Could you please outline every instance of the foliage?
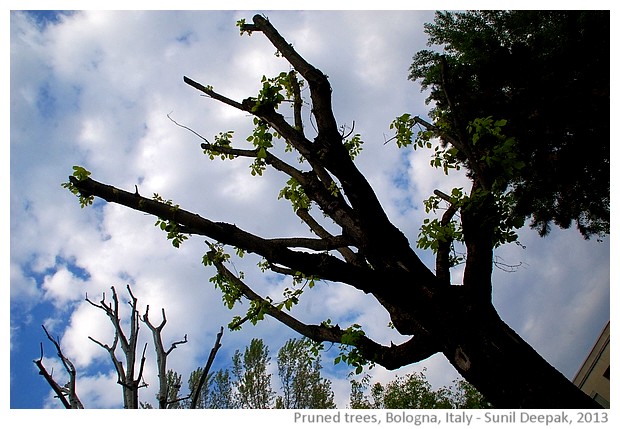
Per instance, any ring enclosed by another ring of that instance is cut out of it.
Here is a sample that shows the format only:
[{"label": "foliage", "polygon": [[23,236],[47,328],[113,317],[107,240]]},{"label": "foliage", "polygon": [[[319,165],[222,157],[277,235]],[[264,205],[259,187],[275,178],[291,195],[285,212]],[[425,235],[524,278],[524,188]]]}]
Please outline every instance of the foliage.
[{"label": "foliage", "polygon": [[[421,372],[408,374],[404,376],[398,376],[392,381],[384,385],[377,383],[370,385],[370,377],[366,376],[360,381],[351,380],[350,408],[378,409],[411,409],[490,408],[490,404],[484,398],[472,385],[461,379],[453,382],[451,386],[440,388],[434,391],[426,378],[425,369]],[[370,387],[370,397],[365,393]]]},{"label": "foliage", "polygon": [[[231,409],[238,408],[236,399],[234,393],[231,374],[229,369],[220,369],[213,373],[209,373],[207,380],[200,391],[196,408],[201,409]],[[199,367],[191,373],[189,380],[189,388],[192,393],[197,386],[203,369]],[[189,400],[187,400],[183,407],[189,408]]]},{"label": "foliage", "polygon": [[183,399],[179,395],[182,384],[182,376],[174,371],[169,369],[166,374],[167,380],[166,384],[168,388],[166,400],[168,410],[169,409],[175,409],[182,408],[181,400]]},{"label": "foliage", "polygon": [[[423,89],[430,89],[427,101],[435,105],[429,114],[437,127],[435,134],[446,144],[471,133],[471,154],[460,149],[454,154],[460,163],[473,172],[476,164],[486,164],[484,171],[504,188],[509,187],[512,198],[510,216],[522,218],[513,223],[518,224],[528,217],[541,235],[547,235],[551,222],[565,229],[574,222],[584,237],[609,234],[609,93],[610,24],[609,11],[472,11],[468,12],[436,12],[435,22],[424,25],[431,45],[438,50],[423,50],[414,56],[409,78],[420,82]],[[510,138],[498,139],[492,131],[498,128]],[[408,125],[403,117],[397,123],[404,131]],[[401,140],[412,140],[403,130]]]},{"label": "foliage", "polygon": [[272,407],[275,394],[271,386],[271,375],[266,371],[270,361],[268,347],[259,339],[252,339],[250,345],[246,347],[243,355],[238,349],[233,356],[233,362],[232,373],[235,378],[236,396],[236,401],[241,408],[263,409]]},{"label": "foliage", "polygon": [[[92,204],[94,200],[94,195],[85,195],[75,186],[70,181],[61,183],[61,187],[68,189],[72,193],[78,197],[80,203],[81,209]],[[90,176],[91,172],[80,166],[73,166],[73,170],[72,177],[73,177],[80,181],[87,179]]]},{"label": "foliage", "polygon": [[278,373],[282,386],[282,395],[276,399],[276,408],[297,409],[327,409],[336,407],[330,381],[321,377],[320,372],[322,368],[319,357],[314,355],[312,350],[313,344],[310,339],[289,339],[279,351],[277,357]]}]

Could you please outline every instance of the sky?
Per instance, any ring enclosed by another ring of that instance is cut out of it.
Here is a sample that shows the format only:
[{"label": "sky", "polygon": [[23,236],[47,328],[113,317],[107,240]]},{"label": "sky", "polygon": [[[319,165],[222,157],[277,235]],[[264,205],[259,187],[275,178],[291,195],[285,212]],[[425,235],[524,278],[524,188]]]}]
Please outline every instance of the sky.
[{"label": "sky", "polygon": [[[287,178],[273,172],[253,178],[247,161],[210,161],[200,150],[201,139],[170,121],[169,116],[207,138],[234,129],[234,142],[243,145],[253,126],[250,117],[201,95],[182,82],[185,75],[237,101],[258,93],[262,76],[272,77],[290,68],[261,34],[240,36],[236,21],[262,12],[301,55],[328,75],[333,89],[333,107],[338,123],[360,133],[365,143],[356,163],[374,188],[390,219],[414,242],[425,214],[422,202],[436,189],[447,191],[468,183],[462,175],[447,176],[429,166],[430,152],[399,149],[389,142],[391,120],[405,112],[426,116],[428,109],[419,85],[406,79],[413,54],[427,46],[422,24],[433,20],[433,11],[95,11],[64,13],[10,13],[10,110],[10,290],[5,297],[10,304],[5,353],[10,352],[9,396],[11,409],[56,408],[60,406],[33,363],[44,344],[45,363],[59,375],[63,372],[40,325],[59,338],[64,351],[79,370],[78,393],[86,408],[122,408],[122,397],[106,352],[87,337],[110,343],[113,334],[108,318],[84,299],[99,301],[104,292],[108,302],[112,285],[127,302],[126,285],[130,284],[142,313],[148,304],[152,321],[157,324],[163,307],[168,320],[162,336],[167,344],[187,336],[189,341],[170,354],[168,367],[185,376],[205,362],[219,329],[245,308],[227,309],[209,280],[215,272],[200,263],[206,248],[203,238],[193,237],[176,250],[155,225],[156,218],[100,201],[82,210],[76,198],[60,185],[71,174],[73,165],[85,166],[96,180],[148,196],[156,193],[212,220],[229,222],[262,236],[294,236],[306,231],[286,201],[276,199]],[[553,230],[547,239],[526,228],[519,232],[521,246],[508,245],[497,250],[497,256],[508,265],[520,265],[514,273],[495,269],[493,301],[503,319],[564,375],[572,379],[610,316],[610,239],[584,241],[576,230]],[[387,313],[370,298],[344,285],[321,283],[305,294],[293,314],[310,324],[329,319],[343,327],[358,322],[372,339],[387,344],[404,340],[388,326]],[[227,366],[234,351],[248,345],[251,338],[263,338],[273,355],[294,332],[269,318],[236,332],[225,331],[215,365]],[[376,367],[371,370],[374,381],[387,381],[400,374],[426,369],[427,378],[437,387],[449,384],[458,374],[442,356],[437,356],[392,372]],[[263,275],[249,257],[234,262],[234,269],[245,272],[247,282],[265,295],[277,296],[286,285],[279,276]],[[324,376],[330,378],[340,407],[348,404],[349,386],[345,364],[333,365],[329,353],[323,358]],[[141,400],[155,404],[157,378],[154,355],[148,354],[145,378],[151,387],[141,392]],[[141,328],[142,341],[151,342],[149,330]],[[418,252],[430,267],[433,255]]]}]

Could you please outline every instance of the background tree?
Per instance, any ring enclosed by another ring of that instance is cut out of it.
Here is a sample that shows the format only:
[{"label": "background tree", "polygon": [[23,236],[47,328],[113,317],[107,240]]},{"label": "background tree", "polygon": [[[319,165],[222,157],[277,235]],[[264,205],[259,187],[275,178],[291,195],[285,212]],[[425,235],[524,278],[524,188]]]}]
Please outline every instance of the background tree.
[{"label": "background tree", "polygon": [[[610,11],[472,11],[460,13],[436,12],[435,22],[424,25],[429,41],[437,50],[425,50],[415,54],[409,78],[421,82],[423,89],[431,89],[427,101],[433,105],[430,115],[437,126],[436,135],[455,150],[454,157],[481,181],[494,182],[498,176],[504,180],[502,187],[510,187],[514,200],[510,214],[515,224],[522,224],[527,217],[542,236],[547,234],[551,223],[567,229],[573,222],[585,237],[609,234],[610,129]],[[477,142],[468,143],[468,126],[477,119],[489,117],[508,120],[501,132],[514,138],[514,144],[510,149],[511,163],[520,167],[508,175],[500,163],[493,166],[484,165],[489,156],[501,155],[497,140],[488,135]]]},{"label": "background tree", "polygon": [[[490,404],[485,399],[472,385],[463,380],[454,381],[451,386],[434,390],[427,380],[424,372],[419,372],[397,377],[392,381],[384,385],[377,383],[370,385],[370,377],[364,377],[361,381],[351,380],[350,408],[377,409],[426,409],[459,408],[475,409],[480,408],[490,408]],[[370,388],[370,397],[365,393]]]},{"label": "background tree", "polygon": [[[215,372],[210,374],[200,394],[200,398],[195,408],[226,409],[230,409],[239,408],[235,394],[232,377],[229,369],[220,369]],[[199,375],[199,372],[193,372],[190,378],[190,390],[195,391],[194,379],[195,375]]]},{"label": "background tree", "polygon": [[[182,404],[183,398],[179,395],[182,384],[182,376],[173,370],[167,370],[166,377],[165,389],[162,388],[160,383],[160,392],[157,397],[158,401],[160,404],[160,409],[177,409],[182,408]],[[161,392],[166,392],[165,401],[161,401]],[[165,407],[161,405],[165,403]]]},{"label": "background tree", "polygon": [[[112,287],[112,303],[106,303],[105,293],[99,303],[95,303],[86,296],[86,301],[105,312],[114,327],[114,339],[111,346],[89,336],[88,338],[103,348],[107,351],[114,365],[118,377],[117,382],[122,386],[124,406],[127,409],[135,409],[139,408],[138,389],[147,385],[143,380],[143,370],[146,359],[145,355],[147,343],[145,345],[139,362],[138,360],[137,349],[138,343],[139,323],[140,319],[137,307],[137,299],[132,293],[128,284],[127,289],[131,299],[129,303],[131,310],[129,329],[129,336],[126,335],[121,324],[121,320],[118,296],[114,287]],[[119,343],[124,356],[125,366],[122,360],[117,357],[116,350]]]},{"label": "background tree", "polygon": [[[244,298],[250,301],[249,311],[233,323],[248,320],[254,324],[268,314],[314,341],[342,344],[341,359],[353,365],[359,373],[368,361],[393,369],[442,353],[459,373],[497,407],[588,408],[598,405],[550,365],[499,317],[492,303],[493,249],[502,243],[515,240],[514,228],[518,226],[511,215],[515,200],[504,191],[524,166],[515,154],[516,140],[503,132],[507,120],[482,117],[464,126],[468,134],[451,138],[449,123],[425,124],[426,130],[414,138],[412,128],[420,119],[402,116],[394,124],[398,144],[414,141],[416,147],[429,145],[433,136],[439,135],[452,145],[437,150],[432,163],[448,170],[463,164],[468,168],[473,185],[468,195],[457,189],[449,195],[439,190],[437,199],[428,202],[431,209],[436,209],[440,201],[447,200],[448,209],[440,221],[428,222],[421,245],[432,248],[437,254],[435,272],[424,265],[405,235],[389,220],[373,190],[353,161],[363,145],[359,134],[345,134],[338,125],[331,107],[331,88],[327,76],[306,61],[263,16],[256,15],[252,23],[238,22],[242,33],[262,32],[294,70],[263,80],[259,95],[237,102],[185,76],[185,82],[215,100],[252,116],[255,128],[248,140],[252,148],[232,145],[232,132],[219,133],[212,142],[203,137],[201,147],[210,158],[251,159],[251,174],[260,176],[268,166],[289,177],[279,196],[290,201],[296,214],[317,237],[264,238],[229,223],[215,222],[178,206],[158,195],[151,199],[92,180],[87,169],[76,167],[66,186],[79,197],[82,205],[90,204],[95,196],[158,217],[157,223],[177,248],[192,234],[209,237],[203,263],[218,270],[212,281],[223,293],[226,304],[232,307]],[[340,327],[327,320],[317,326],[300,321],[287,312],[317,279],[343,283],[372,296],[388,311],[394,328],[409,338],[399,345],[384,346],[370,339],[361,326]],[[231,259],[229,247],[240,257],[249,252],[265,258],[259,267],[289,277],[292,287],[283,290],[281,300],[259,295],[226,265]],[[453,285],[450,279],[450,245],[461,238],[467,247],[462,285]],[[307,85],[315,134],[307,137],[302,119],[302,84]],[[284,157],[287,151],[296,151],[300,165]],[[494,150],[470,150],[477,143]],[[283,113],[283,105],[291,105],[292,112]],[[452,219],[459,212],[460,224]],[[324,226],[323,219],[334,222]]]},{"label": "background tree", "polygon": [[168,408],[169,404],[178,402],[178,393],[180,386],[180,375],[167,370],[167,356],[180,344],[187,343],[187,335],[183,340],[172,343],[170,347],[166,350],[163,344],[161,333],[167,321],[163,307],[162,310],[162,321],[159,326],[154,326],[150,321],[148,316],[149,306],[147,305],[146,310],[142,318],[142,320],[152,332],[153,340],[155,348],[157,362],[159,385],[159,390],[157,397],[160,409]]},{"label": "background tree", "polygon": [[233,362],[232,373],[235,379],[233,384],[236,388],[236,401],[240,408],[264,409],[272,407],[275,394],[271,386],[271,375],[267,370],[270,360],[268,347],[264,344],[262,340],[256,338],[251,340],[250,345],[246,347],[243,355],[238,349],[233,356]]},{"label": "background tree", "polygon": [[282,387],[282,395],[276,399],[276,408],[297,409],[327,409],[336,407],[330,381],[321,377],[321,369],[320,356],[315,356],[312,350],[312,341],[306,338],[288,340],[278,352],[277,360],[278,372]]}]

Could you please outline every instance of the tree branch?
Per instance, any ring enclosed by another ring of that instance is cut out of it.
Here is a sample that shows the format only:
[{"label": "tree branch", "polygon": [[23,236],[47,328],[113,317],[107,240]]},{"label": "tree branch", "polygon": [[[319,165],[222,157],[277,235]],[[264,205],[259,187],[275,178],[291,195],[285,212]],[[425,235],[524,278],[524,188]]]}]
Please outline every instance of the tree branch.
[{"label": "tree branch", "polygon": [[53,376],[47,371],[42,362],[43,356],[43,346],[41,343],[41,358],[33,361],[39,369],[39,373],[44,377],[65,408],[78,409],[84,409],[83,405],[77,395],[76,388],[76,372],[75,367],[71,361],[64,355],[58,341],[51,336],[43,324],[42,327],[47,337],[55,346],[57,354],[69,376],[69,380],[64,387],[59,385],[53,378]]},{"label": "tree branch", "polygon": [[[450,270],[451,266],[450,259],[450,253],[453,243],[453,239],[451,238],[444,240],[439,240],[436,255],[436,274],[438,281],[446,285],[450,285]],[[445,200],[449,205],[447,209],[442,216],[440,224],[443,227],[447,226],[451,221],[458,209],[456,205],[451,203],[450,197],[446,194],[438,190],[434,190],[434,194]]]},{"label": "tree branch", "polygon": [[[300,219],[310,227],[311,231],[321,238],[329,239],[334,237],[321,225],[312,217],[307,209],[298,209],[296,213]],[[357,266],[362,266],[366,265],[365,260],[361,256],[356,254],[348,247],[340,247],[335,249],[342,255],[346,262],[351,263]]]},{"label": "tree branch", "polygon": [[[130,335],[128,340],[123,331],[120,321],[120,316],[118,298],[115,288],[112,285],[112,300],[113,304],[106,304],[104,293],[99,305],[93,302],[86,295],[86,301],[92,305],[103,310],[112,322],[115,332],[113,345],[109,346],[102,343],[89,336],[89,339],[107,350],[115,367],[118,377],[118,382],[123,388],[124,408],[134,409],[138,408],[138,389],[139,389],[145,362],[146,343],[144,348],[138,374],[138,378],[134,378],[139,327],[139,315],[137,309],[137,299],[133,294],[128,284],[127,289],[132,300],[129,304],[132,310],[130,321]],[[126,369],[124,369],[122,364],[115,355],[115,350],[119,341],[126,360]]]},{"label": "tree branch", "polygon": [[[364,335],[360,335],[354,345],[363,357],[388,369],[393,369],[425,359],[440,351],[437,345],[431,341],[429,337],[417,336],[400,345],[382,346]],[[327,342],[343,344],[343,337],[347,332],[338,326],[314,325],[305,324],[277,307],[253,291],[248,285],[227,269],[223,263],[218,261],[214,263],[219,273],[236,286],[241,293],[249,300],[258,302],[261,309],[267,314],[304,336],[318,342]],[[237,326],[246,321],[247,317],[236,323]]]},{"label": "tree branch", "polygon": [[205,86],[185,76],[184,77],[184,82],[189,85],[197,89],[205,94],[210,97],[223,103],[236,108],[240,110],[245,110],[241,103],[239,103],[222,95],[217,93],[210,87]]},{"label": "tree branch", "polygon": [[[151,214],[184,227],[193,234],[206,236],[221,243],[237,247],[251,253],[256,253],[271,262],[280,264],[308,274],[312,274],[323,279],[347,283],[367,292],[377,288],[380,281],[370,269],[353,266],[331,255],[323,253],[310,253],[299,251],[294,251],[283,245],[275,245],[269,240],[249,233],[233,225],[220,222],[214,222],[182,209],[104,184],[90,179],[79,180],[72,176],[68,180],[84,195],[90,195],[97,196],[107,201],[117,203],[138,211]],[[341,243],[334,243],[335,247],[341,246]]]},{"label": "tree branch", "polygon": [[[150,321],[148,316],[149,310],[149,306],[147,305],[144,315],[142,316],[142,320],[151,331],[155,348],[159,382],[159,391],[157,397],[160,409],[165,409],[168,405],[168,392],[167,367],[167,357],[177,345],[187,342],[187,335],[184,340],[172,343],[171,347],[166,351],[164,348],[161,334],[163,329],[167,322],[165,311],[162,307],[162,321],[158,326],[154,326]],[[141,369],[139,379],[141,379]]]},{"label": "tree branch", "polygon": [[316,119],[319,133],[327,137],[337,133],[337,124],[332,112],[331,105],[331,87],[325,75],[319,70],[310,64],[300,55],[295,50],[278,32],[265,18],[256,14],[253,18],[254,26],[252,27],[254,31],[261,31],[270,41],[282,55],[302,76],[307,81],[309,85],[313,107],[313,112]]},{"label": "tree branch", "polygon": [[214,345],[210,353],[206,364],[201,374],[199,381],[194,390],[191,397],[190,409],[195,409],[197,405],[199,396],[203,386],[206,381],[208,374],[217,353],[221,345],[220,341],[223,334],[223,327],[221,327],[219,332],[216,336],[216,340]]}]

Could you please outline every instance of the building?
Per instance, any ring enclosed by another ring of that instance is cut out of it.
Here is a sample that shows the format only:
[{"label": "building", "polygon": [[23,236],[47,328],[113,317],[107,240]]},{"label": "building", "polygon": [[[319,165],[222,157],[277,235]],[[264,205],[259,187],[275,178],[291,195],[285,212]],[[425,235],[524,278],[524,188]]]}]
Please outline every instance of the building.
[{"label": "building", "polygon": [[573,383],[586,393],[596,400],[600,404],[606,408],[610,408],[610,324],[608,322],[602,331],[592,349],[577,373],[573,379]]}]

